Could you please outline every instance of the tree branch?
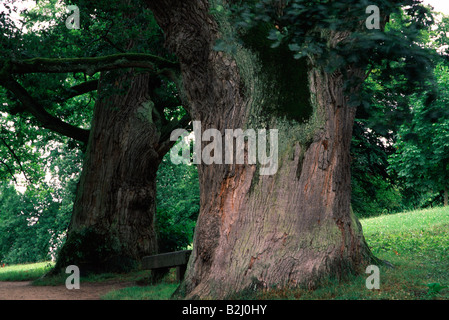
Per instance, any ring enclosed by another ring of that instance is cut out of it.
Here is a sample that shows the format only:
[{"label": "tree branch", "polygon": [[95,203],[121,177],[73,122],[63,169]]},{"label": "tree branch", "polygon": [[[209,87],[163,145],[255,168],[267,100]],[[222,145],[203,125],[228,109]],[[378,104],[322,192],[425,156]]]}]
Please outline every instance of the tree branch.
[{"label": "tree branch", "polygon": [[179,66],[178,63],[170,61],[155,55],[138,53],[123,53],[106,56],[83,58],[38,58],[16,61],[9,61],[8,69],[8,73],[13,74],[42,73],[56,73],[83,72],[89,75],[102,71],[106,71],[124,68],[130,68],[134,67],[138,68],[159,69],[168,68],[178,70]]},{"label": "tree branch", "polygon": [[68,89],[66,89],[66,91],[63,96],[58,96],[55,100],[58,102],[63,102],[67,100],[86,93],[97,90],[98,85],[99,81],[97,80],[90,80],[77,85],[73,86]]},{"label": "tree branch", "polygon": [[4,138],[1,138],[1,139],[3,143],[9,151],[13,157],[17,162],[20,168],[20,169],[24,176],[26,180],[30,183],[31,183],[31,180],[28,178],[26,173],[21,163],[21,161],[19,157],[16,154],[13,149],[9,146]]},{"label": "tree branch", "polygon": [[14,173],[10,167],[9,167],[7,163],[6,163],[1,159],[0,158],[0,163],[4,165],[7,169],[8,171],[15,183],[17,183],[17,179],[15,178]]},{"label": "tree branch", "polygon": [[[98,85],[99,81],[97,80],[91,80],[69,88],[64,91],[62,95],[57,96],[52,99],[54,102],[61,103],[65,101],[83,94],[93,91],[97,90]],[[8,111],[11,115],[15,115],[23,112],[27,110],[22,104],[18,104]]]},{"label": "tree branch", "polygon": [[89,135],[89,131],[69,124],[54,116],[47,112],[42,106],[38,104],[28,92],[16,81],[12,77],[8,77],[8,79],[2,79],[1,84],[3,86],[14,94],[20,101],[23,105],[26,111],[30,112],[42,125],[45,128],[82,142],[87,143]]}]

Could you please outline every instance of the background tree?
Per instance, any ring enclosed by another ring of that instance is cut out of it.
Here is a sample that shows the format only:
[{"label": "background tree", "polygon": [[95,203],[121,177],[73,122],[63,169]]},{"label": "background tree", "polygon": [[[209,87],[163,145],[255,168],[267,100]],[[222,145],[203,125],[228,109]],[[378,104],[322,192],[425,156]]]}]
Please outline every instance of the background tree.
[{"label": "background tree", "polygon": [[[142,257],[157,252],[157,244],[154,222],[156,194],[155,182],[158,165],[171,143],[167,134],[178,125],[185,125],[185,119],[166,118],[166,109],[176,108],[181,104],[178,96],[166,86],[177,70],[177,64],[169,61],[169,57],[158,43],[161,35],[148,10],[135,10],[139,5],[124,1],[91,3],[87,1],[78,3],[84,27],[79,30],[67,30],[65,23],[55,23],[55,17],[64,22],[67,14],[55,13],[56,1],[42,2],[36,10],[27,14],[23,25],[30,30],[38,23],[43,22],[44,27],[33,33],[22,32],[3,14],[1,22],[8,32],[2,35],[2,55],[5,59],[2,63],[0,81],[10,101],[2,106],[10,114],[26,116],[35,124],[75,140],[71,144],[85,151],[82,173],[74,202],[73,213],[66,242],[58,257],[57,270],[68,264],[77,264],[85,271],[101,271],[127,268]],[[82,106],[91,111],[83,115],[83,109],[77,104],[79,95],[87,95],[88,102]],[[37,82],[42,74],[46,74],[45,81]],[[145,28],[141,28],[141,21],[145,21]],[[53,13],[52,17],[45,16],[47,12]],[[97,90],[97,95],[90,93]]]},{"label": "background tree", "polygon": [[66,211],[63,203],[58,202],[53,199],[49,188],[28,188],[24,194],[17,193],[14,187],[5,183],[2,183],[0,194],[0,208],[1,212],[0,221],[0,262],[9,264],[24,263],[38,261],[46,261],[55,254],[66,228],[69,216]]},{"label": "background tree", "polygon": [[390,157],[391,169],[396,171],[399,177],[402,178],[406,188],[424,193],[436,193],[443,198],[444,207],[448,205],[448,184],[449,146],[448,142],[449,134],[449,123],[447,107],[449,97],[447,95],[447,88],[449,84],[449,69],[442,61],[435,69],[439,91],[439,95],[430,105],[426,105],[424,100],[416,97],[412,101],[412,113],[413,117],[410,123],[404,124],[400,129],[398,133],[398,140],[395,146],[397,151]]},{"label": "background tree", "polygon": [[[398,176],[399,169],[397,165],[390,166],[389,162],[393,161],[401,166],[419,166],[419,157],[414,161],[406,156],[402,157],[395,153],[397,145],[402,145],[413,136],[411,127],[416,109],[417,99],[422,108],[433,112],[427,112],[427,119],[430,113],[435,120],[439,113],[444,120],[444,109],[432,106],[434,99],[441,100],[445,90],[438,82],[442,82],[439,67],[434,71],[436,79],[427,84],[425,94],[419,95],[414,92],[415,87],[408,82],[409,74],[393,71],[402,67],[400,63],[393,62],[380,65],[372,69],[364,87],[364,93],[368,102],[358,108],[356,118],[351,149],[352,157],[352,204],[355,211],[359,216],[368,216],[417,208],[434,204],[434,200],[443,201],[442,192],[437,192],[437,200],[428,187],[420,188],[427,183],[417,175],[410,179],[416,181],[412,185],[409,180]],[[436,28],[418,30],[415,37],[414,41],[422,47],[430,48],[435,51],[443,52],[447,42],[443,41],[448,18],[442,17]],[[392,15],[386,27],[388,31],[399,32],[405,28],[404,23],[409,23],[404,12],[400,12],[396,15]],[[425,157],[429,154],[435,152],[436,145],[429,145]],[[439,57],[434,56],[435,63],[444,64]],[[432,126],[431,120],[426,124]]]},{"label": "background tree", "polygon": [[[386,61],[371,69],[363,88],[364,102],[357,110],[351,149],[352,165],[352,203],[354,210],[358,216],[371,216],[383,213],[391,213],[418,207],[424,203],[419,200],[424,194],[417,188],[411,188],[404,185],[403,179],[398,177],[397,171],[390,167],[389,160],[396,152],[395,144],[402,140],[399,135],[400,128],[409,127],[413,117],[413,106],[416,102],[416,97],[420,96],[419,100],[428,105],[442,91],[435,80],[430,81],[422,87],[426,92],[417,94],[414,85],[409,81],[417,76],[412,72],[403,72],[404,61]],[[412,40],[420,46],[427,48],[435,52],[443,45],[440,38],[444,33],[444,23],[439,23],[438,27],[417,29]],[[391,15],[385,28],[388,33],[399,34],[411,23],[405,11],[401,10],[395,14]],[[433,55],[435,62],[440,60],[439,56]]]}]

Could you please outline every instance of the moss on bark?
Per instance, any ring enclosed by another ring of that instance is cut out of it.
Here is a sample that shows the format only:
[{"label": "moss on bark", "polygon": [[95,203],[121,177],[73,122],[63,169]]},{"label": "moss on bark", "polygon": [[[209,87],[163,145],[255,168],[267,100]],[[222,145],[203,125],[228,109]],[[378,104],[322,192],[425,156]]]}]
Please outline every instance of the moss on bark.
[{"label": "moss on bark", "polygon": [[269,30],[273,27],[270,24],[264,23],[247,31],[242,37],[245,45],[257,55],[261,64],[261,72],[268,83],[271,93],[267,102],[265,103],[263,111],[273,115],[302,123],[310,118],[313,112],[312,106],[310,102],[310,92],[308,82],[308,68],[306,58],[294,59],[293,55],[287,44],[284,43],[276,48],[271,47],[272,41],[267,38]]}]

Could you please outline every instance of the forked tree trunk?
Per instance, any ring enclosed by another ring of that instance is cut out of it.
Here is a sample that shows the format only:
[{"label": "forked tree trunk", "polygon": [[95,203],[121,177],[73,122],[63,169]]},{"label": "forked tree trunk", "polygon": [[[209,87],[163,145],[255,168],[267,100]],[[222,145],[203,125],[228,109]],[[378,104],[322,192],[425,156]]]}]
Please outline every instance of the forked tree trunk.
[{"label": "forked tree trunk", "polygon": [[129,71],[121,74],[114,71],[102,76],[98,90],[99,96],[95,108],[90,136],[77,193],[67,240],[59,255],[56,270],[74,264],[80,267],[81,272],[94,272],[121,271],[131,267],[144,256],[153,254],[157,252],[156,232],[154,226],[156,203],[156,173],[162,157],[156,151],[160,135],[153,121],[152,104],[148,94],[150,76],[146,74],[139,74]]},{"label": "forked tree trunk", "polygon": [[[268,289],[274,287],[304,286],[313,287],[322,279],[330,276],[343,277],[349,273],[357,272],[374,258],[365,242],[360,225],[350,208],[350,161],[349,150],[355,109],[348,107],[342,88],[342,76],[329,75],[313,64],[294,60],[290,52],[275,51],[267,53],[269,46],[263,48],[256,42],[243,49],[237,45],[234,55],[214,51],[215,39],[228,36],[231,29],[223,16],[211,16],[209,3],[205,1],[151,1],[147,2],[165,33],[168,47],[177,54],[181,64],[184,86],[190,102],[192,120],[201,121],[202,131],[213,127],[224,133],[224,129],[253,128],[279,129],[279,167],[275,175],[260,175],[260,165],[199,165],[201,204],[192,253],[185,280],[179,291],[188,298],[226,298],[237,292],[248,289]],[[292,99],[285,99],[293,91]],[[292,81],[296,81],[296,87],[291,87]],[[278,71],[280,76],[271,76]],[[264,39],[264,33],[257,39]],[[304,96],[293,95],[299,92]]]}]

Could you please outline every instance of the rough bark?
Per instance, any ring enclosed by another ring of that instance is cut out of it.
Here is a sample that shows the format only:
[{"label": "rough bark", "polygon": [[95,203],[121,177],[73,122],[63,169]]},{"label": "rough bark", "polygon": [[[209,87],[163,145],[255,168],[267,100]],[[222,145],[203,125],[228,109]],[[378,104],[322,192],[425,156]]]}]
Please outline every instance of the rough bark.
[{"label": "rough bark", "polygon": [[157,253],[156,233],[154,228],[156,192],[156,174],[162,155],[157,153],[160,134],[154,121],[153,104],[149,95],[149,73],[136,73],[129,71],[119,76],[118,72],[111,72],[107,75],[102,75],[99,88],[100,97],[95,106],[91,132],[78,188],[67,240],[59,255],[56,269],[72,264],[79,265],[81,272],[121,271],[130,267],[144,256]]},{"label": "rough bark", "polygon": [[[189,298],[226,298],[238,291],[290,286],[315,287],[323,278],[331,276],[343,277],[349,273],[356,272],[373,258],[365,242],[360,225],[350,209],[350,162],[349,149],[355,110],[347,105],[347,97],[343,94],[341,74],[328,75],[310,61],[306,68],[294,70],[308,85],[308,105],[298,103],[294,108],[281,106],[282,78],[272,78],[267,74],[276,68],[296,68],[294,60],[278,59],[279,63],[292,62],[270,68],[262,62],[264,56],[255,53],[256,47],[242,48],[234,56],[213,50],[216,40],[226,33],[224,22],[210,14],[210,4],[206,1],[147,1],[165,34],[168,47],[176,53],[181,64],[184,87],[189,100],[192,119],[201,121],[202,129],[214,128],[220,130],[242,128],[275,128],[279,130],[279,168],[275,175],[259,175],[259,165],[198,165],[201,195],[200,212],[195,233],[194,245],[185,280],[179,292]],[[288,117],[298,108],[306,108],[314,108],[308,124],[296,117]],[[281,114],[275,110],[285,110]],[[334,34],[335,39],[342,35]]]}]

